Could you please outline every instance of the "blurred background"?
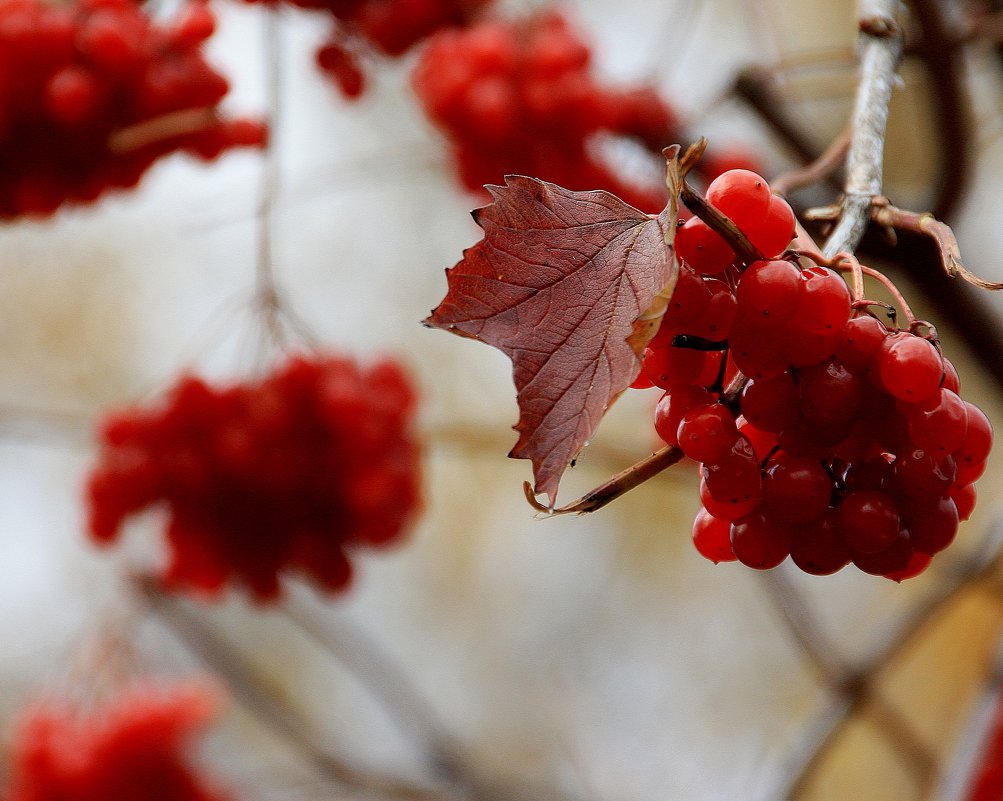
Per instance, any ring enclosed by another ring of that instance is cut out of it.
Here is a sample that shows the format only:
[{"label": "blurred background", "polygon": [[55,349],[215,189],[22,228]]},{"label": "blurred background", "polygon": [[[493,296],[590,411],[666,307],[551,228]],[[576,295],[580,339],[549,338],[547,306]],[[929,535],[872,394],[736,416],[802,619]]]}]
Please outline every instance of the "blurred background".
[{"label": "blurred background", "polygon": [[[378,777],[479,797],[644,801],[658,799],[962,799],[992,723],[1002,618],[995,558],[1000,545],[1003,475],[997,455],[979,484],[979,505],[954,544],[924,575],[900,585],[850,569],[819,579],[785,565],[767,574],[702,559],[689,539],[698,501],[694,466],[679,464],[591,516],[538,519],[521,494],[530,464],[506,459],[517,415],[509,361],[499,352],[419,326],[446,291],[444,273],[480,235],[467,211],[483,202],[458,180],[443,134],[424,116],[409,81],[420,47],[398,59],[366,55],[368,88],[350,101],[316,68],[314,57],[331,24],[321,12],[213,0],[219,28],[206,45],[210,59],[233,83],[224,108],[245,115],[268,115],[270,81],[278,77],[281,98],[270,145],[277,172],[271,215],[274,274],[286,300],[326,347],[367,358],[390,353],[405,362],[421,391],[420,427],[426,450],[425,512],[406,543],[390,552],[360,555],[356,583],[345,597],[327,598],[292,580],[283,605],[265,609],[237,591],[212,606],[177,599],[144,605],[129,575],[162,563],[162,517],[153,512],[130,526],[124,544],[98,551],[86,540],[81,486],[95,455],[91,426],[104,409],[158,397],[184,369],[224,381],[261,373],[278,355],[256,350],[263,323],[252,307],[265,159],[260,151],[232,151],[208,166],[178,155],[158,162],[137,188],[46,219],[5,223],[0,262],[0,727],[5,731],[26,701],[87,676],[94,664],[163,677],[215,674],[233,696],[198,757],[241,800],[394,796]],[[754,155],[770,179],[821,153],[846,124],[855,87],[856,7],[850,2],[584,0],[563,8],[574,28],[592,45],[594,73],[610,85],[651,85],[672,105],[681,134]],[[900,207],[943,212],[957,233],[967,266],[987,279],[1002,281],[1003,76],[991,9],[954,3],[910,3],[910,47],[893,100],[885,173],[887,195]],[[921,316],[934,322],[962,378],[964,397],[984,409],[998,430],[1003,417],[1002,299],[942,282],[928,249],[904,236],[889,270]],[[561,488],[569,501],[658,447],[650,420],[658,389],[621,398]],[[602,156],[629,175],[651,169],[650,157],[636,148],[607,142]],[[799,208],[832,202],[838,193],[823,183],[792,195]],[[537,3],[500,2],[491,12],[514,18],[540,8]],[[889,247],[874,235],[860,257],[877,266]],[[360,782],[339,782],[325,755],[358,771]],[[931,12],[951,46],[930,49]],[[262,693],[276,701],[293,737],[260,702]],[[166,1],[152,12],[169,18],[175,9]]]}]

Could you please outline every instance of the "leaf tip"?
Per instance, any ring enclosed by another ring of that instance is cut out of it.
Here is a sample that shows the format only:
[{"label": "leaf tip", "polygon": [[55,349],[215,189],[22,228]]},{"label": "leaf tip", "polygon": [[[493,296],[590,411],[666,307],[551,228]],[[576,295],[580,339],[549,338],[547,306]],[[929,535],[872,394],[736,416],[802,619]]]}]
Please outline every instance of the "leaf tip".
[{"label": "leaf tip", "polygon": [[677,158],[682,146],[678,144],[674,144],[664,148],[661,152],[667,162],[673,161]]},{"label": "leaf tip", "polygon": [[527,481],[523,481],[523,489],[525,497],[530,506],[538,512],[551,516],[554,512],[554,504],[552,498],[549,506],[545,506],[538,501],[533,486]]}]

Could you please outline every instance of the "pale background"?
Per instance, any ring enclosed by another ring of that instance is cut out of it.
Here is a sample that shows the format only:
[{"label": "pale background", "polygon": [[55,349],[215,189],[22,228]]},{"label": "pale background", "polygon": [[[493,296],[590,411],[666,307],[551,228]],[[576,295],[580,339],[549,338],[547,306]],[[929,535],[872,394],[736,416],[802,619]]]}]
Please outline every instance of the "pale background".
[{"label": "pale background", "polygon": [[[464,747],[471,770],[484,780],[527,780],[581,799],[776,799],[815,715],[826,707],[827,692],[754,570],[705,562],[688,541],[697,502],[693,470],[680,466],[590,517],[537,520],[521,496],[530,465],[505,459],[516,415],[509,364],[499,352],[418,325],[446,291],[443,273],[479,235],[466,211],[478,201],[456,189],[439,139],[407,92],[408,59],[372,70],[373,85],[363,100],[349,105],[313,71],[312,56],[327,21],[290,11],[282,14],[284,110],[274,133],[282,171],[275,221],[276,275],[294,307],[332,349],[397,355],[408,363],[423,392],[422,428],[428,435],[425,515],[407,545],[391,553],[361,557],[357,583],[348,597],[327,602],[332,619],[355,623],[402,665]],[[155,515],[130,527],[127,546],[97,553],[84,539],[79,487],[93,457],[88,428],[102,408],[156,396],[185,367],[224,379],[252,373],[258,323],[247,310],[254,279],[255,207],[262,161],[256,153],[232,153],[208,167],[175,157],[155,168],[137,191],[44,222],[7,225],[0,237],[0,725],[31,697],[79,678],[80,649],[110,623],[122,622],[138,669],[170,677],[205,670],[155,616],[127,617],[134,605],[122,575],[158,559]],[[596,48],[598,67],[611,81],[655,80],[694,131],[719,142],[759,142],[772,175],[789,163],[740,103],[722,99],[736,68],[841,49],[852,54],[854,14],[851,2],[659,2],[591,0],[570,7]],[[223,631],[240,659],[264,671],[277,696],[305,719],[331,752],[378,773],[422,778],[421,753],[357,680],[277,611],[262,611],[235,594],[221,607],[198,613]],[[954,764],[960,736],[988,681],[1001,618],[990,596],[976,594],[955,608],[937,635],[892,669],[887,683],[944,765]],[[782,568],[848,661],[863,661],[893,635],[911,609],[941,588],[964,553],[977,551],[1000,517],[1001,464],[996,456],[980,486],[980,506],[953,549],[925,576],[901,586],[850,570],[821,580]],[[201,757],[242,798],[322,798],[327,790],[301,755],[233,701]],[[1003,143],[998,66],[977,48],[970,63],[977,102],[978,171],[956,225],[964,253],[989,277],[1001,281]],[[860,727],[807,798],[892,800],[919,797],[906,768]],[[655,447],[649,414],[655,396],[638,393],[619,402],[594,443],[561,486],[568,501]],[[253,114],[264,109],[264,42],[261,10],[222,1],[212,56],[235,81],[229,108]],[[900,206],[922,205],[929,158],[914,84],[900,90],[890,135],[889,193]],[[838,131],[849,103],[853,70],[798,70],[785,88],[821,147]],[[983,407],[999,428],[1003,405],[944,325],[945,349],[960,365],[965,397]]]}]

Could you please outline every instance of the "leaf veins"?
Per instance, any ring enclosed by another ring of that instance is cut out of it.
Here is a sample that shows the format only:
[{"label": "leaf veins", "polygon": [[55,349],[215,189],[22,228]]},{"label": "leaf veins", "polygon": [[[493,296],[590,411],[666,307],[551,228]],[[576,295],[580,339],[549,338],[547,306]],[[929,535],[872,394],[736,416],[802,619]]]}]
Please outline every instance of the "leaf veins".
[{"label": "leaf veins", "polygon": [[658,217],[651,217],[604,191],[575,192],[526,176],[506,176],[505,185],[488,187],[494,202],[474,212],[474,219],[485,233],[481,241],[464,252],[463,260],[447,271],[448,293],[424,324],[479,340],[498,348],[511,358],[520,416],[514,428],[520,435],[509,456],[532,460],[536,494],[546,493],[553,507],[561,475],[592,437],[609,406],[638,377],[641,353],[657,328],[679,271],[672,250],[675,226],[678,173],[675,147],[666,152],[669,162],[670,204]]}]

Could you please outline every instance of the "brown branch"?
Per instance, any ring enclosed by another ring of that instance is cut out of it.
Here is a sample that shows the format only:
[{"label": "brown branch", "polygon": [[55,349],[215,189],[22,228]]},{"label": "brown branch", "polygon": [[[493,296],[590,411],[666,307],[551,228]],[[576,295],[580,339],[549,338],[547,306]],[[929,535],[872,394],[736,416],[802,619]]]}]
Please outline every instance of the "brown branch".
[{"label": "brown branch", "polygon": [[955,31],[949,30],[944,18],[944,8],[938,0],[908,0],[922,33],[918,41],[912,43],[911,51],[922,63],[933,93],[930,104],[936,123],[939,172],[932,206],[934,215],[939,218],[949,218],[957,204],[968,181],[971,170],[971,115],[967,106],[964,84],[964,67],[960,54],[961,42]]},{"label": "brown branch", "polygon": [[965,267],[960,258],[960,249],[953,231],[947,224],[939,220],[931,213],[918,213],[899,209],[886,203],[878,203],[872,210],[872,219],[880,225],[895,229],[908,231],[929,237],[937,247],[941,263],[945,273],[952,277],[960,277],[969,283],[987,290],[1003,290],[1003,283],[990,282],[976,276]]},{"label": "brown branch", "polygon": [[523,485],[526,499],[534,509],[549,516],[574,513],[582,514],[598,510],[681,460],[684,455],[681,449],[676,446],[666,446],[655,453],[641,460],[617,474],[603,484],[595,488],[577,500],[560,508],[552,509],[540,503],[536,498],[530,483],[525,481]]},{"label": "brown branch", "polygon": [[902,51],[902,37],[894,18],[897,0],[873,0],[859,18],[861,62],[861,74],[850,124],[852,135],[847,161],[847,174],[842,207],[842,216],[823,247],[823,253],[829,258],[841,251],[854,251],[862,238],[870,218],[871,205],[874,198],[881,195],[885,134],[892,88]]},{"label": "brown branch", "polygon": [[319,606],[316,596],[300,584],[287,584],[282,610],[292,623],[315,640],[379,700],[401,730],[411,735],[413,742],[426,751],[429,765],[433,773],[457,787],[474,787],[478,782],[469,776],[456,739],[447,732],[438,715],[424,696],[413,684],[406,672],[375,640],[343,618],[332,615],[330,609]]},{"label": "brown branch", "polygon": [[845,662],[834,642],[825,635],[822,627],[808,605],[782,571],[772,570],[761,575],[765,585],[792,632],[798,645],[824,681],[839,700],[835,707],[839,714],[834,717],[824,716],[821,723],[828,721],[829,731],[820,730],[817,744],[805,759],[804,767],[784,797],[796,798],[802,785],[810,776],[810,769],[830,744],[830,738],[840,722],[855,711],[867,711],[900,752],[910,761],[918,778],[925,788],[931,786],[935,778],[937,763],[931,751],[920,739],[911,723],[873,687],[869,672],[856,672]]},{"label": "brown branch", "polygon": [[299,749],[322,776],[337,784],[395,797],[401,801],[458,801],[457,796],[360,770],[338,758],[311,732],[312,724],[281,701],[275,687],[237,658],[233,650],[214,626],[195,613],[188,604],[161,592],[157,580],[147,577],[137,577],[133,585],[146,607],[156,614],[199,659],[223,678],[227,688],[237,700],[263,722]]},{"label": "brown branch", "polygon": [[705,152],[708,142],[705,137],[701,137],[698,141],[691,145],[678,161],[678,169],[672,170],[672,161],[678,152],[678,145],[663,151],[669,165],[666,178],[667,187],[672,198],[678,196],[689,209],[722,237],[746,264],[759,260],[764,257],[734,222],[713,206],[685,180],[690,171],[694,169]]},{"label": "brown branch", "polygon": [[990,534],[985,545],[977,549],[977,555],[961,563],[953,576],[938,586],[932,594],[912,610],[896,635],[856,673],[859,678],[855,685],[848,685],[845,694],[848,699],[837,702],[835,708],[824,715],[813,733],[812,748],[803,750],[800,755],[800,764],[783,792],[778,794],[780,798],[791,799],[798,798],[810,780],[813,769],[820,764],[835,745],[840,725],[849,714],[862,708],[865,703],[873,698],[871,683],[866,677],[876,676],[901,656],[908,645],[913,642],[938,614],[970,587],[985,587],[991,590],[994,582],[999,580],[998,574],[1003,565],[1003,530]]},{"label": "brown branch", "polygon": [[680,193],[680,198],[687,207],[727,242],[744,263],[748,264],[763,259],[763,255],[750,241],[734,222],[707,202],[705,198],[688,183],[684,181]]},{"label": "brown branch", "polygon": [[128,154],[153,144],[178,137],[205,132],[219,126],[220,118],[217,109],[211,106],[177,111],[120,129],[109,135],[108,150],[118,154]]},{"label": "brown branch", "polygon": [[[800,127],[785,113],[783,99],[773,90],[770,72],[764,68],[754,67],[742,71],[737,76],[732,90],[733,94],[748,105],[756,114],[795,155],[801,162],[807,164],[815,161],[818,155],[817,147],[802,131]],[[829,175],[826,180],[838,192],[842,187]]]},{"label": "brown branch", "polygon": [[780,570],[770,570],[762,573],[762,581],[767,589],[768,593],[795,636],[796,641],[822,678],[832,687],[839,687],[845,684],[845,678],[850,672],[835,644],[826,637],[820,624],[786,575]]},{"label": "brown branch", "polygon": [[774,178],[770,185],[773,192],[784,197],[797,189],[813,185],[829,178],[842,166],[849,150],[851,139],[851,130],[847,127],[830,144],[822,154],[808,164],[800,168],[790,170]]}]

